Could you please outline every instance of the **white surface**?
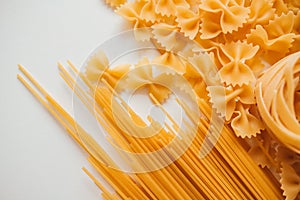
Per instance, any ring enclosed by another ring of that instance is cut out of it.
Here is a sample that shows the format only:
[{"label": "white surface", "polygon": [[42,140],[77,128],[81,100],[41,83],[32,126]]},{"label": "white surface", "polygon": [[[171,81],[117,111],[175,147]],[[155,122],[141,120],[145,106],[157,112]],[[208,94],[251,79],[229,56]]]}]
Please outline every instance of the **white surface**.
[{"label": "white surface", "polygon": [[91,50],[114,34],[125,29],[124,20],[116,14],[100,0],[28,0],[24,1],[10,0],[0,0],[0,82],[1,92],[0,105],[1,109],[0,132],[0,200],[22,200],[26,199],[35,200],[65,200],[100,199],[100,191],[84,173],[81,169],[82,166],[89,166],[82,151],[42,106],[33,97],[16,78],[18,72],[17,63],[23,64],[61,104],[69,110],[71,109],[71,93],[60,78],[56,65],[57,61],[65,62],[68,58],[78,66],[82,63]]}]

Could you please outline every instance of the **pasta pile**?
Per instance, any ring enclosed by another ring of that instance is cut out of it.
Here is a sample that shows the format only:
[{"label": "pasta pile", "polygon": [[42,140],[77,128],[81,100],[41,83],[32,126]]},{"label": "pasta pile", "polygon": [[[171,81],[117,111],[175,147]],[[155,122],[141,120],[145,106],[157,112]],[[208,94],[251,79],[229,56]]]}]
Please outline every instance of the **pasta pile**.
[{"label": "pasta pile", "polygon": [[[103,51],[98,49],[88,58],[83,71],[79,71],[69,60],[67,69],[59,63],[60,75],[74,92],[105,131],[105,139],[115,152],[117,157],[128,167],[125,171],[105,147],[99,144],[96,137],[84,129],[74,116],[69,115],[38,83],[22,65],[18,65],[22,74],[17,77],[61,124],[79,145],[87,152],[89,161],[114,192],[106,188],[88,169],[82,168],[101,190],[103,199],[292,199],[300,199],[300,50],[300,5],[297,1],[267,0],[141,0],[127,2],[123,0],[106,0],[107,4],[114,8],[116,13],[133,23],[135,39],[139,42],[152,42],[159,55],[155,57],[143,57],[133,63],[114,64]],[[161,124],[150,116],[145,120],[125,101],[121,92],[138,89],[142,85],[146,90],[149,98],[166,116],[168,123]],[[186,116],[180,125],[164,108],[164,104],[170,100],[174,100],[174,87],[196,102],[195,107],[176,96],[175,100],[182,109]],[[219,122],[214,120],[214,114],[224,121]],[[196,110],[201,111],[199,117]],[[205,153],[201,157],[202,149]]]},{"label": "pasta pile", "polygon": [[[226,110],[218,109],[231,124],[237,136],[246,137],[256,136],[264,129],[263,125],[259,123],[260,119],[256,114],[257,107],[254,98],[254,86],[258,77],[264,69],[268,68],[275,63],[286,56],[300,50],[300,16],[299,3],[292,1],[285,2],[281,0],[257,0],[249,1],[227,0],[171,1],[151,1],[136,1],[120,4],[115,11],[126,19],[134,23],[134,27],[136,31],[136,39],[139,41],[150,40],[155,40],[155,43],[170,51],[174,44],[173,31],[178,31],[183,33],[186,37],[199,43],[211,56],[219,70],[219,74],[221,78],[229,98],[227,102]],[[248,128],[237,122],[242,118],[248,118],[249,127]],[[218,102],[212,102],[214,107],[219,108]],[[147,27],[150,29],[139,29],[137,28]]]},{"label": "pasta pile", "polygon": [[[134,24],[135,34],[138,41],[152,40],[157,46],[165,48],[169,51],[174,50],[174,31],[183,33],[185,37],[196,42],[203,47],[205,51],[209,53],[216,66],[226,92],[226,108],[215,98],[210,98],[213,107],[224,116],[231,128],[237,136],[243,138],[251,147],[248,152],[260,166],[269,168],[281,182],[284,193],[289,199],[294,199],[300,191],[299,181],[299,157],[292,157],[295,159],[288,170],[283,167],[285,162],[279,155],[283,149],[292,155],[300,153],[299,104],[299,66],[300,34],[300,5],[298,1],[288,0],[184,0],[178,1],[150,0],[146,1],[133,1],[115,6],[115,12]],[[219,88],[209,89],[209,96],[218,96]],[[146,26],[147,29],[138,29]]]}]

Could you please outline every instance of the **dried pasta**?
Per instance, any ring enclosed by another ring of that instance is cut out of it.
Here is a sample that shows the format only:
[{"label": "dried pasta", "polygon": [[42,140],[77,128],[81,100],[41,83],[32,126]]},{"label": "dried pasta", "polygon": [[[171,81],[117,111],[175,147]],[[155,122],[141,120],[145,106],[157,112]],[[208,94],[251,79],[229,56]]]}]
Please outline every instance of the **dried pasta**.
[{"label": "dried pasta", "polygon": [[105,0],[106,4],[108,4],[110,7],[115,8],[120,6],[124,4],[125,2],[126,4],[126,0]]},{"label": "dried pasta", "polygon": [[272,8],[272,2],[267,0],[252,0],[250,6],[250,12],[249,17],[247,21],[247,25],[248,23],[251,27],[252,26],[255,24],[265,25],[266,24],[272,19],[274,18],[275,10],[276,9]]},{"label": "dried pasta", "polygon": [[[40,96],[27,82],[24,78],[18,76],[20,80],[41,102],[58,120],[66,129],[68,132],[89,155],[88,159],[91,164],[112,187],[115,192],[111,193],[88,171],[84,168],[85,171],[102,191],[102,197],[105,199],[124,199],[128,198],[137,199],[167,199],[171,198],[180,199],[200,199],[207,198],[211,199],[228,198],[242,199],[247,198],[282,198],[277,184],[271,181],[270,174],[264,173],[253,161],[246,152],[243,146],[237,141],[229,128],[225,125],[219,142],[209,155],[203,159],[199,159],[197,152],[199,149],[208,125],[208,120],[211,111],[210,106],[203,100],[199,100],[199,106],[205,114],[207,119],[202,119],[198,130],[197,136],[191,145],[184,154],[173,163],[166,167],[152,172],[128,174],[106,166],[102,161],[111,162],[108,154],[99,146],[95,142],[91,136],[83,130],[75,131],[80,125],[61,107],[55,101],[30,75],[21,65],[20,69],[29,80],[42,92],[43,96]],[[110,119],[111,113],[106,111],[102,114],[102,119],[110,123],[110,126],[103,125],[114,139],[120,142],[123,148],[135,152],[151,150],[165,144],[168,140],[169,134],[163,134],[156,138],[150,138],[142,142],[121,132],[117,133],[110,129],[116,126]],[[96,96],[98,104],[104,108],[110,109],[105,102],[109,101],[112,94],[111,87],[107,84],[108,88],[104,87],[95,90],[100,99]],[[61,65],[62,75],[71,88],[75,87],[76,83],[71,75]],[[84,95],[89,95],[86,93],[80,93],[79,96]],[[177,149],[181,146],[175,146]],[[231,159],[237,157],[240,159]]]},{"label": "dried pasta", "polygon": [[288,147],[298,153],[300,153],[300,124],[295,114],[294,100],[295,102],[294,94],[299,88],[300,56],[300,52],[297,52],[286,57],[275,64],[264,73],[257,83],[256,90],[256,95],[259,111],[264,121],[272,131],[277,138]]},{"label": "dried pasta", "polygon": [[[183,76],[187,78],[194,89],[203,98],[208,98],[212,105],[227,121],[237,136],[244,137],[250,147],[249,153],[257,163],[263,167],[266,166],[274,172],[280,170],[277,164],[281,162],[275,158],[281,152],[281,148],[277,148],[279,143],[270,130],[267,124],[262,123],[261,112],[257,107],[257,92],[254,92],[254,85],[258,83],[257,79],[276,63],[287,56],[300,51],[300,18],[299,3],[294,0],[285,1],[281,0],[270,1],[266,0],[237,1],[233,0],[192,0],[187,2],[189,6],[184,3],[175,9],[171,1],[158,1],[156,5],[156,13],[162,15],[161,21],[151,24],[154,42],[169,51],[177,50],[180,42],[176,36],[176,32],[181,32],[187,37],[203,47],[203,49],[194,49],[193,52],[206,51],[210,56],[219,70],[219,75],[225,86],[204,86],[202,76],[198,76],[187,66]],[[294,97],[294,107],[295,119],[299,120],[300,107],[299,98],[299,92],[295,88]],[[288,200],[293,198],[287,186],[281,186]],[[222,96],[224,89],[226,93],[226,107],[222,102]],[[280,178],[284,179],[286,173],[282,173]],[[257,151],[260,156],[255,158]],[[292,144],[297,145],[296,140]],[[206,87],[205,93],[202,90]],[[171,6],[166,6],[166,2]]]},{"label": "dried pasta", "polygon": [[258,46],[253,46],[250,44],[238,42],[234,43],[230,43],[223,45],[221,45],[221,49],[222,51],[229,61],[228,63],[224,64],[222,68],[219,71],[220,77],[227,85],[231,85],[235,86],[238,85],[254,83],[255,81],[255,77],[251,69],[245,62],[249,59],[253,58],[257,52],[259,48]]},{"label": "dried pasta", "polygon": [[[120,0],[105,1],[120,15],[133,24],[136,41],[152,41],[161,55],[153,59],[144,58],[133,64],[123,64],[112,67],[104,53],[99,50],[87,60],[85,73],[79,73],[72,63],[68,63],[75,75],[79,75],[94,94],[85,93],[63,66],[59,65],[62,77],[71,88],[79,87],[78,95],[87,107],[91,108],[92,99],[100,107],[97,111],[100,116],[98,120],[111,137],[113,141],[128,152],[139,153],[149,153],[169,144],[175,136],[178,125],[166,111],[165,114],[173,124],[169,127],[161,128],[154,119],[148,118],[153,128],[159,130],[159,134],[154,137],[138,139],[127,134],[112,119],[111,99],[119,91],[115,88],[123,77],[132,70],[144,66],[159,65],[174,71],[184,77],[194,92],[197,96],[197,104],[204,116],[200,119],[195,138],[187,150],[174,162],[164,168],[146,173],[126,173],[113,169],[115,164],[110,157],[89,134],[80,129],[80,135],[76,134],[77,123],[29,74],[21,65],[20,70],[42,94],[41,96],[19,75],[20,80],[41,102],[67,130],[74,139],[89,155],[88,160],[114,190],[114,193],[109,192],[88,170],[84,170],[101,190],[104,199],[258,199],[295,199],[300,198],[300,80],[300,3],[295,0],[138,0],[127,2]],[[169,99],[173,91],[161,85],[149,82],[172,80],[169,75],[154,76],[152,69],[148,68],[139,71],[138,75],[131,75],[119,89],[132,89],[145,82],[149,97],[153,103],[160,107]],[[221,136],[209,155],[201,160],[197,154],[205,137],[205,133],[210,130],[212,140],[217,129],[209,129],[210,119],[214,110],[227,122],[223,127]],[[135,127],[137,125],[144,127],[146,123],[118,96],[120,103],[115,104],[119,113],[117,117],[124,128],[138,134],[147,134],[149,130]],[[169,155],[163,154],[146,160],[149,166],[153,165],[159,160],[170,160]],[[190,119],[198,119],[189,107],[177,99],[179,103],[189,115]],[[128,164],[133,168],[145,167],[145,159]],[[182,150],[182,143],[177,143],[172,148],[174,152]],[[188,93],[187,89],[175,83],[175,86]],[[128,109],[129,115],[121,109],[123,105]],[[136,125],[130,125],[131,119]],[[109,167],[102,163],[111,163]]]},{"label": "dried pasta", "polygon": [[195,38],[199,31],[200,17],[198,13],[195,13],[187,8],[181,7],[177,7],[177,17],[176,22],[177,20],[178,25],[185,36],[190,38],[191,40]]},{"label": "dried pasta", "polygon": [[249,8],[245,7],[243,1],[239,1],[217,0],[207,0],[200,3],[199,7],[202,12],[203,10],[202,17],[202,21],[200,30],[202,39],[209,39],[213,38],[217,36],[221,33],[232,33],[232,31],[236,30],[243,25],[246,21],[250,12]]},{"label": "dried pasta", "polygon": [[191,6],[184,0],[158,0],[156,6],[156,10],[155,10],[157,13],[168,17],[175,14],[176,13],[176,9],[178,6],[186,8],[188,8]]}]

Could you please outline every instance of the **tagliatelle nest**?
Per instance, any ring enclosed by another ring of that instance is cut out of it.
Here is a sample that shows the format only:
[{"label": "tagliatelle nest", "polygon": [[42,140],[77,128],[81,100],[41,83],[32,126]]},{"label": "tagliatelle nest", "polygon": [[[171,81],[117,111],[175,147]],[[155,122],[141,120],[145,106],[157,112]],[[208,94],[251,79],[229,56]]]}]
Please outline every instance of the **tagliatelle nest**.
[{"label": "tagliatelle nest", "polygon": [[300,124],[298,120],[299,116],[295,116],[300,112],[295,110],[296,106],[294,102],[298,103],[297,95],[294,93],[298,93],[300,88],[300,52],[297,52],[286,57],[265,71],[262,76],[258,79],[256,87],[256,96],[259,110],[263,120],[278,140],[294,151],[300,154]]}]

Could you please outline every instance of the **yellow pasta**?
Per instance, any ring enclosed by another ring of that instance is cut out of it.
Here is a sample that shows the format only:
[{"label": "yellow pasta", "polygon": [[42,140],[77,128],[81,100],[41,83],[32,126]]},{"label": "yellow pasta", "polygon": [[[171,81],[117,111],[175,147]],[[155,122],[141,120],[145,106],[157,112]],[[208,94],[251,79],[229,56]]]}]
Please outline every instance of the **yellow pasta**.
[{"label": "yellow pasta", "polygon": [[126,4],[126,0],[105,0],[106,3],[113,8],[119,7],[120,6],[124,4],[125,2]]},{"label": "yellow pasta", "polygon": [[[243,85],[241,86],[235,86],[237,87],[228,86],[226,89],[226,111],[222,113],[224,114],[226,120],[230,120],[233,114],[233,113],[236,109],[236,105],[239,101],[240,102],[243,104],[249,104],[247,105],[255,104],[255,100],[253,88],[249,85]],[[212,96],[219,96],[218,91],[211,90]],[[218,102],[212,102],[217,109],[221,111],[223,109],[218,109],[219,107]]]},{"label": "yellow pasta", "polygon": [[264,121],[268,126],[276,137],[283,143],[288,147],[295,151],[295,152],[300,153],[300,124],[298,120],[295,115],[294,98],[294,92],[298,90],[299,85],[300,59],[300,52],[297,52],[286,57],[275,64],[265,72],[262,77],[258,80],[256,88],[256,96],[259,110],[262,117]]},{"label": "yellow pasta", "polygon": [[180,6],[181,7],[188,8],[191,6],[184,0],[158,0],[156,5],[156,9],[155,11],[160,14],[164,16],[164,15],[168,17],[175,14],[176,12],[176,7]]},{"label": "yellow pasta", "polygon": [[178,43],[177,32],[179,30],[176,26],[167,24],[165,23],[160,23],[152,26],[153,32],[152,30],[153,36],[153,37],[160,45],[161,46],[168,51],[170,51],[177,48]]},{"label": "yellow pasta", "polygon": [[[101,190],[104,199],[283,199],[296,199],[300,198],[300,82],[300,3],[294,0],[138,0],[127,2],[120,0],[105,1],[120,15],[133,24],[136,41],[151,41],[161,55],[152,59],[144,57],[136,63],[125,63],[112,67],[103,51],[96,51],[86,63],[85,73],[80,73],[69,61],[68,63],[74,74],[79,76],[90,90],[86,92],[60,63],[59,66],[62,77],[75,92],[87,108],[97,114],[96,118],[108,135],[108,142],[131,154],[127,155],[122,151],[118,151],[119,155],[132,170],[150,169],[160,163],[164,163],[164,167],[142,173],[128,173],[118,170],[118,165],[93,137],[82,128],[33,78],[21,65],[20,71],[33,84],[37,91],[19,74],[19,79],[66,129],[73,138],[88,154],[88,161],[115,191],[111,194],[87,169],[83,169]],[[146,121],[136,113],[118,93],[126,89],[133,90],[143,84],[147,90],[149,98],[156,107],[160,108],[170,123],[161,124],[148,115]],[[188,120],[183,121],[186,131],[179,131],[181,127],[163,107],[174,91],[158,83],[166,82],[179,89],[190,97],[196,96],[197,109],[192,109],[188,103],[176,97],[176,101],[187,115]],[[215,112],[225,121],[219,137],[218,123],[211,119]],[[172,145],[161,153],[144,158],[131,156],[140,153],[150,154],[168,146]],[[213,144],[218,141],[206,157],[199,157],[201,150],[210,151],[209,143]],[[157,76],[154,72],[154,66],[164,67],[164,73]],[[186,85],[173,80],[174,73],[185,79]],[[198,108],[202,112],[200,117],[195,113]],[[192,132],[194,123],[200,126]],[[176,141],[178,133],[183,139]],[[157,131],[157,135],[151,135],[153,130]],[[208,140],[206,132],[210,133]]]},{"label": "yellow pasta", "polygon": [[180,27],[181,32],[183,32],[185,36],[190,38],[191,40],[195,38],[199,31],[200,17],[198,13],[195,13],[187,8],[181,7],[177,7],[176,12],[177,10],[177,17],[176,21],[178,22],[178,26]]},{"label": "yellow pasta", "polygon": [[249,17],[247,21],[247,25],[248,23],[251,27],[252,26],[256,24],[264,25],[268,23],[269,21],[270,20],[274,18],[275,9],[272,8],[272,2],[267,0],[252,0],[250,4],[250,12]]},{"label": "yellow pasta", "polygon": [[259,45],[263,52],[263,56],[265,60],[272,64],[284,57],[291,47],[295,37],[295,34],[291,32],[293,25],[294,17],[292,13],[286,15],[284,14],[272,21],[264,29],[261,25],[257,25],[255,29],[251,31],[251,32],[247,37],[247,41],[254,44]]},{"label": "yellow pasta", "polygon": [[249,13],[249,8],[244,7],[244,1],[226,0],[207,0],[202,2],[199,6],[202,14],[202,21],[200,30],[202,39],[209,39],[213,38],[217,36],[221,33],[232,33],[232,31],[236,30],[243,25],[246,21],[248,17]]},{"label": "yellow pasta", "polygon": [[289,199],[295,199],[299,198],[299,194],[300,190],[299,184],[298,184],[300,179],[299,170],[300,159],[299,154],[295,154],[297,153],[291,151],[285,147],[281,146],[279,146],[279,152],[278,150],[277,160],[280,161],[281,172],[280,175],[281,179],[280,180],[282,187],[281,187],[284,191],[284,195]]},{"label": "yellow pasta", "polygon": [[[232,129],[238,136],[249,138],[244,140],[250,145],[249,154],[260,166],[267,166],[274,171],[280,171],[277,155],[281,150],[277,148],[278,142],[264,125],[256,105],[256,99],[253,86],[262,72],[287,55],[299,51],[300,43],[299,29],[300,19],[299,3],[295,1],[284,1],[280,0],[270,1],[265,0],[239,1],[218,1],[204,0],[200,1],[186,1],[191,6],[178,7],[176,12],[170,1],[159,1],[156,6],[156,12],[166,16],[161,22],[151,25],[154,38],[153,42],[158,44],[159,48],[163,47],[168,51],[178,50],[178,46],[181,46],[176,33],[180,31],[186,36],[200,44],[204,48],[199,50],[194,48],[194,52],[207,51],[218,68],[220,76],[225,83],[224,87],[220,86],[205,86],[201,76],[197,76],[191,68],[186,65],[186,73],[183,74],[201,97],[210,101],[213,107],[229,122]],[[300,94],[295,90],[294,97],[295,116],[299,122]],[[287,186],[282,186],[285,197],[292,198]],[[226,92],[226,105],[222,104],[224,88]],[[168,2],[169,7],[162,3]],[[281,174],[283,180],[285,175]]]},{"label": "yellow pasta", "polygon": [[173,69],[177,72],[181,74],[185,73],[186,69],[185,63],[179,57],[172,53],[167,52],[163,54],[162,55],[157,57],[153,59],[152,63],[165,66]]},{"label": "yellow pasta", "polygon": [[140,15],[141,19],[152,22],[152,23],[158,20],[157,18],[159,17],[157,13],[156,15],[155,9],[156,5],[155,6],[155,2],[154,0],[150,0],[146,3],[145,4],[141,10],[141,11]]},{"label": "yellow pasta", "polygon": [[235,43],[230,43],[223,45],[221,45],[221,49],[222,51],[229,61],[228,63],[222,62],[224,63],[223,67],[219,70],[220,77],[224,83],[225,82],[227,85],[231,85],[230,84],[234,86],[238,85],[254,83],[255,81],[255,77],[250,67],[246,63],[245,65],[245,61],[254,57],[257,52],[259,48],[258,46],[253,46],[244,42],[245,43],[237,42]]},{"label": "yellow pasta", "polygon": [[261,130],[265,128],[263,123],[259,119],[249,112],[250,108],[250,106],[246,106],[241,104],[242,103],[237,103],[236,110],[233,112],[238,116],[233,117],[232,122],[231,120],[231,125],[237,136],[241,136],[242,138],[256,136],[256,134],[261,132]]},{"label": "yellow pasta", "polygon": [[122,7],[117,8],[115,12],[120,15],[127,19],[134,24],[135,34],[136,39],[140,41],[150,40],[151,32],[147,29],[143,28],[146,27],[147,27],[148,23],[147,23],[142,19],[141,12],[146,3],[145,1],[140,1],[136,2],[128,2],[121,6]]},{"label": "yellow pasta", "polygon": [[[25,85],[49,110],[62,124],[80,145],[86,150],[89,155],[89,161],[102,176],[114,189],[116,193],[110,193],[85,169],[87,173],[102,190],[102,197],[106,199],[124,199],[128,198],[137,199],[200,199],[207,198],[211,199],[228,198],[240,199],[251,198],[281,198],[280,191],[276,183],[272,182],[268,175],[259,169],[235,138],[231,131],[225,126],[219,142],[210,154],[203,159],[199,159],[197,153],[200,147],[209,122],[203,119],[199,127],[197,135],[194,141],[185,153],[173,163],[166,167],[155,171],[146,173],[128,174],[103,165],[103,161],[109,162],[110,158],[93,140],[87,133],[82,130],[76,133],[76,123],[37,83],[25,70],[24,68],[20,66],[21,70],[46,97],[39,96],[31,86],[20,76],[18,77]],[[107,126],[107,131],[116,139],[126,138],[124,145],[133,151],[138,153],[141,149],[149,150],[160,144],[158,141],[165,143],[163,139],[167,139],[165,135],[159,140],[149,138],[142,143],[131,137],[113,131]],[[200,100],[199,105],[202,110],[208,119],[210,114],[210,107],[206,102]],[[105,95],[102,87],[100,95],[103,94],[99,101],[99,105],[105,106],[105,101],[110,99],[109,95]],[[64,68],[62,68],[62,76],[67,80],[71,81],[71,87],[74,81]],[[109,120],[109,112],[103,116],[103,120]],[[179,143],[175,148],[181,148]],[[112,123],[112,128],[117,125]],[[126,140],[131,142],[126,144]]]}]

